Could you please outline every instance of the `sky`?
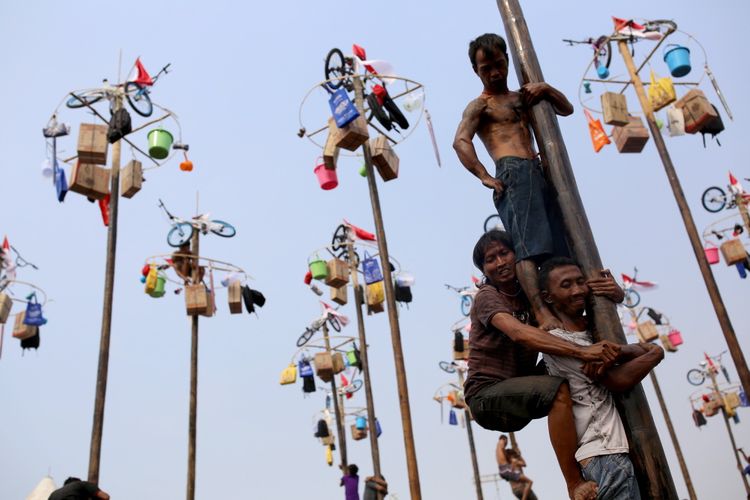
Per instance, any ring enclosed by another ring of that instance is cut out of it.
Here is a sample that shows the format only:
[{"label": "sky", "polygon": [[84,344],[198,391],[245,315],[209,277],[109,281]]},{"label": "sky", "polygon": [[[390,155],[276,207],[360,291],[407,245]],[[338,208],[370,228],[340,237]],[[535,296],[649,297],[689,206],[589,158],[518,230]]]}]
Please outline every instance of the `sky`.
[{"label": "sky", "polygon": [[[299,386],[278,386],[279,374],[293,356],[297,337],[320,312],[318,301],[302,281],[309,255],[326,244],[343,218],[374,232],[366,181],[358,175],[361,159],[341,158],[338,189],[322,192],[312,172],[321,150],[298,135],[300,102],[323,77],[323,57],[334,46],[349,54],[352,42],[365,47],[369,57],[391,61],[399,74],[423,84],[442,160],[438,167],[424,122],[395,149],[402,162],[398,179],[379,186],[389,249],[404,269],[415,275],[414,302],[399,312],[422,494],[427,499],[469,498],[474,495],[466,432],[441,421],[434,390],[453,379],[437,366],[450,356],[451,324],[460,318],[458,297],[443,284],[467,285],[473,273],[471,250],[493,208],[489,192],[460,165],[450,145],[463,109],[482,89],[467,59],[468,41],[485,32],[504,32],[495,2],[381,2],[358,11],[341,5],[310,2],[241,3],[218,0],[211,2],[158,2],[132,11],[101,2],[4,2],[0,7],[0,44],[5,71],[0,83],[0,151],[0,231],[40,270],[20,269],[18,278],[41,287],[49,297],[40,350],[23,352],[6,327],[0,368],[0,471],[0,499],[24,498],[46,473],[57,481],[87,474],[101,320],[106,233],[96,206],[72,192],[61,205],[39,168],[47,153],[41,130],[55,110],[74,132],[59,142],[60,155],[73,154],[78,123],[92,121],[88,113],[59,106],[67,92],[122,78],[138,55],[152,74],[168,62],[172,70],[153,87],[153,101],[175,112],[195,171],[180,172],[178,157],[147,173],[143,190],[131,199],[121,199],[109,375],[99,484],[115,498],[181,498],[186,490],[190,326],[181,295],[154,299],[144,294],[139,271],[148,257],[169,252],[165,237],[170,225],[158,207],[158,199],[183,218],[203,211],[237,226],[236,238],[203,237],[200,253],[244,268],[269,301],[256,315],[229,315],[225,290],[218,291],[218,315],[200,322],[197,467],[197,498],[341,498],[338,469],[325,465],[324,449],[313,436],[316,413],[324,407],[323,391],[304,397]],[[578,95],[591,51],[562,42],[611,32],[611,17],[671,19],[701,43],[735,117],[730,121],[705,77],[700,87],[721,112],[727,130],[704,147],[698,135],[665,139],[699,232],[719,218],[702,209],[699,196],[710,185],[726,186],[729,169],[742,178],[750,175],[742,144],[750,132],[746,66],[741,59],[748,2],[642,2],[523,2],[523,8],[545,79],[568,96],[577,111],[559,122],[600,256],[616,276],[637,266],[640,278],[660,283],[658,289],[643,293],[643,303],[664,312],[686,340],[655,369],[699,498],[739,498],[744,492],[724,426],[717,416],[700,429],[693,426],[689,398],[695,390],[684,377],[707,354],[727,349],[652,139],[640,154],[619,154],[613,145],[594,153]],[[409,497],[392,348],[386,314],[366,318],[376,412],[384,430],[379,442],[383,472],[396,499]],[[538,497],[564,499],[564,484],[548,440],[546,422],[540,419],[517,434]],[[748,282],[722,263],[711,267],[742,348],[749,349]],[[644,386],[680,498],[688,495],[649,380]],[[494,475],[496,433],[474,427],[481,475]],[[349,456],[365,476],[372,472],[368,441],[349,442]],[[303,124],[309,130],[325,124],[326,103],[314,92]],[[705,60],[698,45],[682,33],[673,40],[690,47],[694,71],[682,80],[697,81]],[[750,446],[749,412],[740,408],[741,423],[733,426],[739,446]],[[485,499],[512,497],[508,483],[484,483]],[[593,84],[588,104],[598,109],[598,93],[620,87]],[[617,53],[610,68],[614,78],[626,73]],[[660,77],[668,74],[659,54],[650,65]],[[636,61],[646,55],[646,42],[635,46]],[[635,94],[627,92],[628,109],[638,110]],[[347,405],[364,406],[364,394],[358,393]],[[737,373],[727,355],[723,359],[735,382]],[[481,160],[489,167],[489,159],[478,142]],[[144,132],[132,139],[145,148]],[[123,148],[123,162],[132,158],[130,148]],[[354,318],[352,305],[341,310]],[[145,121],[131,112],[136,126]],[[511,70],[510,86],[519,86]]]}]

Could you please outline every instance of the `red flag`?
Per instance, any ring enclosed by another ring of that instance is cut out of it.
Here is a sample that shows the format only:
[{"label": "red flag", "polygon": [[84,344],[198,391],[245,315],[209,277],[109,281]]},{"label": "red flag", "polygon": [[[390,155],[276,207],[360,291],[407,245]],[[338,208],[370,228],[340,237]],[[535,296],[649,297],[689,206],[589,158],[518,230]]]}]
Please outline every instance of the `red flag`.
[{"label": "red flag", "polygon": [[621,274],[622,278],[625,285],[626,286],[632,285],[645,287],[648,288],[657,286],[657,282],[643,281],[637,281],[625,274]]},{"label": "red flag", "polygon": [[355,236],[361,240],[370,241],[376,241],[375,235],[350,223],[344,218],[344,223],[353,231]]},{"label": "red flag", "polygon": [[138,59],[137,57],[134,67],[133,71],[127,81],[132,81],[142,86],[149,86],[153,85],[153,81],[151,77],[141,62],[139,57]]},{"label": "red flag", "polygon": [[730,191],[734,194],[740,194],[744,193],[744,189],[742,185],[736,177],[730,172],[729,173]]},{"label": "red flag", "polygon": [[645,26],[638,24],[631,20],[617,18],[613,16],[612,18],[615,26],[615,31],[620,34],[639,38],[643,38],[655,41],[661,40],[663,36],[659,31],[647,31]]},{"label": "red flag", "polygon": [[110,198],[109,193],[106,197],[98,201],[99,206],[101,213],[103,222],[105,226],[109,226],[110,212],[109,206]]}]

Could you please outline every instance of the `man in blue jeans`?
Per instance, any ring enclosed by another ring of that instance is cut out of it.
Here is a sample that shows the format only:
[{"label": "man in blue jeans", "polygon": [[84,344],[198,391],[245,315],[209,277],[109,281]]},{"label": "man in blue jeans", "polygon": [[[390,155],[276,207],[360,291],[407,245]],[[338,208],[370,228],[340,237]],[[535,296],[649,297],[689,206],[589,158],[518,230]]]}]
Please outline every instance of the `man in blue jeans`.
[{"label": "man in blue jeans", "polygon": [[[575,358],[553,354],[544,353],[543,357],[549,374],[567,379],[570,389],[578,446],[575,455],[585,479],[596,482],[598,486],[598,500],[639,500],[640,495],[632,464],[628,456],[629,448],[627,438],[611,392],[624,392],[636,385],[663,359],[664,353],[659,346],[649,343],[622,345],[613,366],[602,371],[596,363],[583,362]],[[587,300],[591,293],[581,270],[571,259],[556,257],[548,260],[543,264],[539,273],[539,287],[543,299],[561,322],[562,328],[550,330],[549,334],[582,347],[592,345],[592,339],[587,318],[584,314]]]},{"label": "man in blue jeans", "polygon": [[[469,57],[473,68],[483,85],[483,92],[466,107],[457,131],[453,145],[461,163],[488,188],[493,190],[493,201],[505,228],[512,238],[517,262],[516,274],[523,289],[530,302],[539,327],[546,330],[560,326],[559,322],[540,298],[537,286],[537,268],[545,259],[555,255],[569,255],[558,209],[548,189],[538,156],[532,144],[529,111],[533,105],[543,100],[550,103],[558,115],[565,116],[573,114],[573,107],[563,94],[544,82],[524,84],[519,91],[509,91],[507,83],[509,64],[505,40],[495,34],[484,34],[469,44]],[[472,141],[475,135],[479,136],[496,166],[495,176],[490,175],[478,158]]]}]

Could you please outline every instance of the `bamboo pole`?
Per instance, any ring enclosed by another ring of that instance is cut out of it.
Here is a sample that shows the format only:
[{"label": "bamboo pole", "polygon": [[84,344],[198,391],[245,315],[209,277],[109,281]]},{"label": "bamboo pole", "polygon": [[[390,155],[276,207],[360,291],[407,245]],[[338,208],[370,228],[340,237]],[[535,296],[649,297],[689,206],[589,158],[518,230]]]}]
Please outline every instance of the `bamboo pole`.
[{"label": "bamboo pole", "polygon": [[[198,372],[198,351],[199,315],[194,313],[191,317],[191,346],[190,369],[189,408],[189,423],[187,490],[186,500],[195,500],[197,436],[197,394]],[[191,240],[191,253],[195,258],[191,261],[193,265],[192,274],[192,285],[200,284],[200,263],[199,241],[200,231],[194,228]]]},{"label": "bamboo pole", "polygon": [[705,255],[700,236],[698,232],[675,169],[661,134],[656,123],[653,111],[646,95],[643,84],[635,69],[635,65],[628,49],[626,41],[620,39],[618,43],[619,49],[629,73],[656,147],[662,162],[680,212],[700,270],[718,320],[743,387],[746,393],[750,393],[750,372],[724,304],[719,290]]},{"label": "bamboo pole", "polygon": [[[97,376],[88,472],[88,481],[95,483],[99,482],[101,452],[104,418],[104,412],[107,386],[112,316],[117,240],[121,150],[121,140],[117,140],[113,146],[112,156],[109,213],[109,223],[107,237],[107,251],[105,269],[105,277],[103,299],[103,307]],[[114,109],[118,110],[123,105],[121,96],[115,96],[114,101]]]},{"label": "bamboo pole", "polygon": [[[421,500],[421,490],[409,401],[408,388],[405,369],[405,364],[401,340],[401,334],[397,314],[394,290],[387,243],[374,168],[372,162],[369,141],[362,145],[367,175],[368,186],[376,232],[378,249],[383,267],[384,284],[391,335],[401,416],[411,500]],[[363,83],[359,75],[353,77],[355,96],[355,102],[360,114],[364,115],[364,92]]]},{"label": "bamboo pole", "polygon": [[[476,450],[473,433],[471,422],[472,417],[467,405],[464,409],[464,413],[466,424],[467,434],[473,471],[477,500],[484,500],[481,483],[481,477],[480,477]],[[461,370],[457,369],[458,381],[461,388],[464,384],[464,378]]]},{"label": "bamboo pole", "polygon": [[[542,101],[531,108],[531,123],[541,153],[547,168],[546,175],[556,193],[572,252],[587,278],[598,277],[603,267],[579,193],[568,155],[555,113],[550,103]],[[677,494],[642,386],[638,384],[630,392],[616,396],[630,444],[630,454],[643,498],[677,500]],[[508,37],[508,47],[513,58],[519,83],[543,82],[544,78],[518,0],[496,0]],[[590,310],[594,321],[594,335],[596,340],[608,340],[622,344],[627,343],[614,304],[606,298],[593,296]]]},{"label": "bamboo pole", "polygon": [[[367,410],[369,432],[368,434],[370,445],[374,476],[381,477],[381,469],[378,438],[376,434],[375,409],[370,370],[369,369],[369,356],[362,307],[364,302],[359,283],[359,279],[353,244],[352,240],[348,240],[347,245],[347,254],[355,301],[355,307],[357,318],[358,333],[360,345],[361,370],[363,375]],[[377,496],[382,497],[380,491]]]},{"label": "bamboo pole", "polygon": [[707,367],[708,372],[715,395],[722,404],[722,408],[721,412],[723,417],[730,440],[734,457],[735,457],[738,471],[741,476],[748,498],[750,498],[750,485],[744,472],[736,443],[726,410],[726,401],[722,393],[719,388],[716,378],[716,372],[709,367]]},{"label": "bamboo pole", "polygon": [[[340,467],[343,473],[346,474],[347,460],[347,456],[346,439],[344,421],[344,414],[339,405],[338,393],[335,380],[336,374],[334,373],[331,379],[331,397],[333,402],[339,440],[338,447],[341,464]],[[327,353],[332,354],[329,336],[329,332],[327,323],[323,323],[322,329],[325,347]]]}]

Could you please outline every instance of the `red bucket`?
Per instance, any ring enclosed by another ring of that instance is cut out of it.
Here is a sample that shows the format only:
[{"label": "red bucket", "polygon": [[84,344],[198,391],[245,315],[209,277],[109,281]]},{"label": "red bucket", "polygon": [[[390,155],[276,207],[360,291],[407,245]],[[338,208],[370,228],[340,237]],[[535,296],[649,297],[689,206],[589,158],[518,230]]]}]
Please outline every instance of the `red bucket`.
[{"label": "red bucket", "polygon": [[336,170],[332,169],[327,169],[321,158],[321,162],[314,168],[314,172],[318,179],[321,189],[326,190],[330,190],[336,188],[338,184]]},{"label": "red bucket", "polygon": [[719,263],[719,249],[715,247],[707,247],[703,250],[705,251],[705,255],[707,259],[709,264],[713,265]]},{"label": "red bucket", "polygon": [[677,330],[672,330],[668,335],[669,340],[672,345],[676,347],[683,344],[683,340],[681,334],[681,332]]}]

